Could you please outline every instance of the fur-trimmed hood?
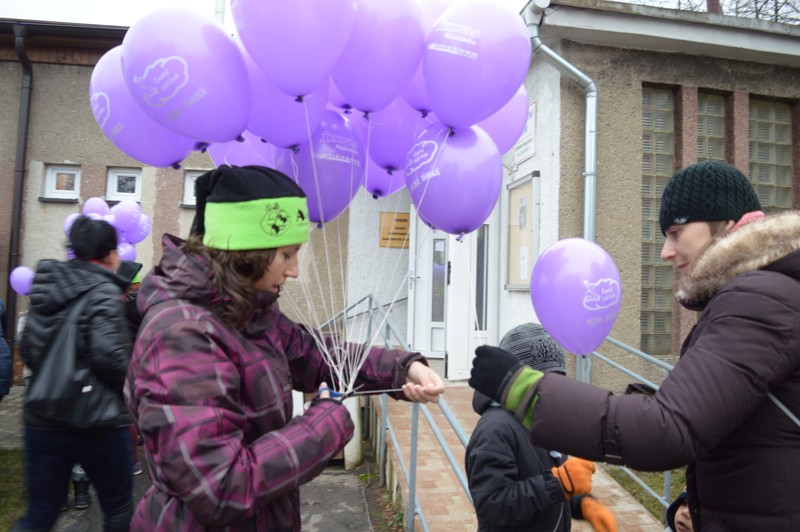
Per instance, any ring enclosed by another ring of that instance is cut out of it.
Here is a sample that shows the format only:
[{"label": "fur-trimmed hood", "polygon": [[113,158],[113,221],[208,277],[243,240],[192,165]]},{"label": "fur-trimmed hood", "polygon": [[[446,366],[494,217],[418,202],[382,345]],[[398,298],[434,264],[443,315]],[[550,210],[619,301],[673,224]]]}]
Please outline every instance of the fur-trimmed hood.
[{"label": "fur-trimmed hood", "polygon": [[[712,242],[699,258],[691,273],[680,281],[676,297],[681,304],[688,308],[695,310],[702,309],[710,299],[730,281],[742,274],[764,268],[800,249],[800,211],[787,211],[752,222]],[[787,271],[782,268],[775,268],[783,273],[800,279],[800,268],[794,262]]]}]

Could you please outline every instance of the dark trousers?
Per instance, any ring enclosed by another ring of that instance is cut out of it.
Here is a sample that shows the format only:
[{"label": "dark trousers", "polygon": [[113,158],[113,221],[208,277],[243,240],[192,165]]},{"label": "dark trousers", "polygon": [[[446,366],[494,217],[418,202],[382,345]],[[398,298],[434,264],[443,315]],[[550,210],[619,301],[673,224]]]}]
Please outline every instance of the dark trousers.
[{"label": "dark trousers", "polygon": [[66,498],[73,464],[79,462],[88,475],[97,492],[106,523],[105,530],[119,529],[126,530],[132,514],[133,491],[132,456],[130,430],[128,426],[101,432],[57,431],[26,428],[24,436],[28,494],[28,508],[26,514],[13,530],[50,530],[58,519],[60,506]]}]

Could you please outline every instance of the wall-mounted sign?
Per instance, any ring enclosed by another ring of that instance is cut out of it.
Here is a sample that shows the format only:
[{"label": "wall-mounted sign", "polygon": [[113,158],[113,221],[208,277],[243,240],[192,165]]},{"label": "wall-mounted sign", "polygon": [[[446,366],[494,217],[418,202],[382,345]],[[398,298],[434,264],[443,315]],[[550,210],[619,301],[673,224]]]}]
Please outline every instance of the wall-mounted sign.
[{"label": "wall-mounted sign", "polygon": [[409,248],[409,232],[410,214],[401,212],[382,212],[380,215],[380,247],[389,248]]}]

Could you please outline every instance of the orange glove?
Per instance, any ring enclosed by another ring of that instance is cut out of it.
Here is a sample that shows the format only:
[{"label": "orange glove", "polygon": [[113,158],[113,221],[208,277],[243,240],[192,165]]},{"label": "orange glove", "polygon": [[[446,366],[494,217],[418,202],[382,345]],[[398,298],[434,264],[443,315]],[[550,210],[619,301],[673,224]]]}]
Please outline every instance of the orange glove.
[{"label": "orange glove", "polygon": [[607,507],[591,496],[584,496],[581,501],[581,510],[584,519],[590,523],[594,531],[607,532],[617,532],[617,524],[614,515]]},{"label": "orange glove", "polygon": [[572,495],[583,494],[587,494],[591,491],[592,485],[591,477],[595,471],[595,466],[593,462],[578,458],[570,457],[560,466],[551,469],[552,473],[560,482],[566,498],[569,499]]}]

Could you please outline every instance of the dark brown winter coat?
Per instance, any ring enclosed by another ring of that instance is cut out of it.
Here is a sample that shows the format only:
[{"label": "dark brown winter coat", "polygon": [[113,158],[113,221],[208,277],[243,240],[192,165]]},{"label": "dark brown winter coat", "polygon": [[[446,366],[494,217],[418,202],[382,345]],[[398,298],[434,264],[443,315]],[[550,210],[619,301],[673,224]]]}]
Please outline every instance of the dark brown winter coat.
[{"label": "dark brown winter coat", "polygon": [[789,212],[752,223],[710,245],[676,295],[684,306],[703,311],[684,343],[679,362],[652,398],[640,395],[614,396],[606,390],[547,373],[538,386],[539,399],[533,411],[532,440],[537,445],[593,460],[617,461],[638,470],[666,470],[687,465],[687,492],[696,530],[765,531],[800,531],[800,427],[769,398],[770,392],[800,418],[800,212]]}]

